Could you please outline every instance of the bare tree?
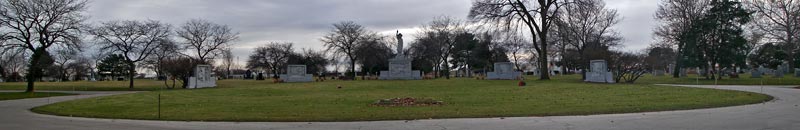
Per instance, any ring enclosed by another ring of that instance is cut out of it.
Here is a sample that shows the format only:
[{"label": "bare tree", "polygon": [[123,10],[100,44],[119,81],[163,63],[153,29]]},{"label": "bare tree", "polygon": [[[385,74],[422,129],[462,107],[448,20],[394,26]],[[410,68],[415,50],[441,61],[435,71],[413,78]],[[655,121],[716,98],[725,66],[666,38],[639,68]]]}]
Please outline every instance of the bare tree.
[{"label": "bare tree", "polygon": [[29,54],[26,49],[18,48],[12,48],[8,49],[0,50],[0,64],[0,75],[3,80],[7,82],[18,82],[22,79],[18,79],[21,71],[23,71],[27,63],[27,58]]},{"label": "bare tree", "polygon": [[457,37],[466,31],[465,25],[459,20],[446,16],[435,17],[430,23],[423,25],[420,34],[419,38],[426,38],[430,40],[430,41],[437,46],[434,47],[439,50],[434,52],[438,52],[438,59],[435,73],[439,76],[439,72],[442,71],[445,78],[450,79],[450,67],[449,62],[451,54],[452,56],[457,43]]},{"label": "bare tree", "polygon": [[69,69],[69,64],[72,64],[79,56],[78,51],[71,49],[59,49],[61,50],[56,50],[56,52],[54,56],[53,55],[54,63],[54,67],[56,67],[56,72],[54,72],[58,75],[53,75],[58,78],[60,79],[58,80],[65,81],[69,81],[69,74],[70,76]]},{"label": "bare tree", "polygon": [[357,62],[361,68],[362,75],[362,79],[366,79],[366,76],[379,73],[382,70],[388,69],[389,66],[387,60],[392,57],[392,50],[387,43],[385,39],[394,39],[392,38],[387,38],[376,34],[372,34],[364,37],[365,39],[362,44],[360,44],[356,50],[357,57]]},{"label": "bare tree", "polygon": [[520,71],[524,69],[521,64],[525,56],[530,56],[530,54],[526,54],[526,48],[530,47],[530,42],[529,42],[518,36],[510,36],[501,43],[501,46],[511,55],[510,59],[514,64],[516,69]]},{"label": "bare tree", "polygon": [[222,52],[222,57],[223,61],[222,62],[222,66],[223,66],[225,70],[224,74],[226,79],[230,77],[231,73],[231,68],[235,61],[234,62],[234,57],[232,52],[230,48],[226,49],[225,48]]},{"label": "bare tree", "polygon": [[[196,66],[198,63],[194,59],[181,55],[177,55],[179,56],[174,56],[163,59],[160,63],[160,67],[165,75],[169,75],[170,79],[165,80],[165,85],[169,88],[175,88],[176,84],[178,80],[182,81],[182,88],[187,88],[189,80],[188,79],[193,72],[193,68],[187,66]],[[170,80],[173,82],[171,86],[166,82]]]},{"label": "bare tree", "polygon": [[371,32],[367,31],[363,26],[351,21],[342,22],[333,24],[333,30],[328,34],[321,39],[325,46],[327,51],[339,55],[343,55],[350,61],[349,71],[353,73],[347,77],[354,79],[356,78],[355,71],[355,66],[357,58],[356,50],[362,43],[363,45],[366,36],[371,34]]},{"label": "bare tree", "polygon": [[619,23],[620,18],[616,10],[612,9],[607,9],[604,2],[599,0],[574,0],[574,1],[564,6],[564,10],[556,24],[554,31],[559,42],[564,45],[562,51],[570,50],[576,53],[577,57],[567,58],[570,59],[575,59],[578,61],[573,61],[581,70],[585,70],[581,74],[585,77],[585,72],[588,68],[589,61],[599,58],[588,51],[603,47],[618,45],[618,39],[621,39],[611,27]]},{"label": "bare tree", "polygon": [[687,49],[684,42],[679,42],[680,36],[690,30],[692,23],[704,15],[707,9],[710,8],[709,1],[705,0],[663,0],[656,13],[655,18],[661,21],[662,23],[654,32],[656,37],[660,42],[674,45],[677,49],[677,55],[675,61],[676,61],[675,68],[672,73],[675,78],[681,77],[679,76],[681,68],[685,67],[682,58]]},{"label": "bare tree", "polygon": [[163,61],[164,61],[171,58],[175,58],[181,56],[177,51],[179,50],[179,46],[173,41],[168,39],[168,41],[162,42],[158,48],[155,48],[154,53],[149,57],[147,59],[143,61],[145,66],[150,69],[154,71],[159,79],[164,79],[168,78],[165,72],[164,71],[164,66]]},{"label": "bare tree", "polygon": [[3,45],[4,47],[19,48],[23,48],[32,52],[29,66],[28,67],[26,92],[34,92],[34,80],[42,75],[42,69],[39,63],[43,56],[47,53],[47,49],[55,45],[59,45],[68,48],[78,47],[81,44],[79,35],[82,22],[86,19],[82,13],[87,7],[87,1],[83,0],[8,0],[0,2],[0,24],[2,28],[3,39],[13,40]]},{"label": "bare tree", "polygon": [[136,74],[137,63],[146,59],[155,53],[161,45],[169,41],[171,30],[170,25],[152,20],[146,21],[111,21],[102,23],[100,26],[93,28],[90,32],[98,42],[102,45],[101,50],[108,50],[123,55],[128,66],[129,89],[134,89],[134,77]]},{"label": "bare tree", "polygon": [[789,56],[790,68],[797,66],[796,62],[797,60],[795,56],[800,50],[798,40],[800,37],[800,0],[745,0],[744,3],[751,9],[755,11],[755,13],[752,25],[757,29],[765,34],[769,40],[783,42],[786,46],[785,50]]},{"label": "bare tree", "polygon": [[[473,5],[469,14],[469,18],[486,24],[483,25],[494,26],[499,26],[511,33],[518,33],[517,30],[526,30],[531,34],[532,38],[533,48],[539,56],[538,58],[539,70],[544,72],[549,70],[548,51],[549,47],[548,34],[555,21],[556,21],[561,7],[564,3],[557,0],[538,0],[534,1],[524,0],[476,0]],[[541,80],[549,80],[550,76],[549,73],[543,73],[539,76]]]},{"label": "bare tree", "polygon": [[287,64],[290,56],[294,54],[293,49],[293,43],[283,43],[273,42],[261,47],[257,47],[254,52],[250,56],[248,62],[248,68],[265,68],[270,70],[273,75],[273,78],[277,79],[279,74]]},{"label": "bare tree", "polygon": [[231,42],[238,39],[238,33],[232,32],[231,28],[226,25],[215,24],[205,20],[197,19],[189,21],[183,25],[181,27],[177,32],[178,37],[182,38],[184,42],[180,42],[190,51],[187,53],[194,53],[189,55],[199,62],[205,64],[209,64],[210,60],[221,54],[224,49],[228,48]]},{"label": "bare tree", "polygon": [[645,63],[641,62],[644,58],[644,55],[640,54],[625,52],[612,52],[611,56],[610,67],[614,75],[613,78],[618,83],[633,83],[637,80],[647,72],[647,68]]}]

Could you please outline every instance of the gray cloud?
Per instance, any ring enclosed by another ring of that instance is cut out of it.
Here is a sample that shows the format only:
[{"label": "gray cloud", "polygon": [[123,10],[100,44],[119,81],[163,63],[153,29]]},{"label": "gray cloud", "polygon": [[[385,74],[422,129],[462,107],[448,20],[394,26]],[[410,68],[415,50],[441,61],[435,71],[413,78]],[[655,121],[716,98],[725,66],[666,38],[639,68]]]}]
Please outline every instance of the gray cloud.
[{"label": "gray cloud", "polygon": [[[329,31],[331,24],[342,21],[354,21],[375,32],[390,32],[394,30],[413,28],[429,21],[434,17],[445,15],[465,19],[471,5],[471,0],[121,0],[93,0],[87,13],[91,16],[90,22],[97,22],[109,20],[139,20],[150,19],[163,21],[177,26],[190,19],[201,18],[214,22],[231,26],[235,31],[240,32],[240,40],[235,44],[234,51],[241,61],[246,60],[247,55],[252,51],[252,47],[259,46],[270,41],[287,41],[296,43],[296,47],[301,48],[322,49],[319,38]],[[625,20],[616,27],[626,39],[626,50],[637,50],[645,47],[652,41],[651,34],[653,26],[652,13],[655,9],[656,2],[637,0],[607,0],[609,7],[618,9]]]}]

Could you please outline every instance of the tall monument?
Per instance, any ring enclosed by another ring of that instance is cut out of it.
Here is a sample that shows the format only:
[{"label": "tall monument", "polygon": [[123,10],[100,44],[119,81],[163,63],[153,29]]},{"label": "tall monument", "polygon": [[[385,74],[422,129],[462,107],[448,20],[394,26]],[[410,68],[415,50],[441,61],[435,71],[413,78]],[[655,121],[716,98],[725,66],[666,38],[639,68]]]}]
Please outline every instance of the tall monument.
[{"label": "tall monument", "polygon": [[389,71],[381,71],[379,79],[384,80],[417,80],[422,79],[421,74],[419,70],[411,70],[411,59],[406,57],[403,51],[403,43],[402,34],[398,31],[396,35],[397,41],[398,41],[396,50],[398,54],[393,58],[389,60]]},{"label": "tall monument", "polygon": [[403,36],[400,32],[399,34],[399,29],[396,34],[396,38],[398,42],[397,46],[396,48],[398,57],[404,57],[403,45],[403,41],[402,36]]}]

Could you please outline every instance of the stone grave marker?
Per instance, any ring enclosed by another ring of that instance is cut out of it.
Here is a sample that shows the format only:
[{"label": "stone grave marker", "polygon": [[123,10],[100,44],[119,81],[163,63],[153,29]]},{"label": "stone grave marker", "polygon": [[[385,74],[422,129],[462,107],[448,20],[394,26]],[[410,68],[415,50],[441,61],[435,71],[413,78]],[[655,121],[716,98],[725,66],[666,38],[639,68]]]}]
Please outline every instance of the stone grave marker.
[{"label": "stone grave marker", "polygon": [[752,69],[751,72],[751,78],[761,78],[763,74],[763,72],[758,69]]},{"label": "stone grave marker", "polygon": [[604,60],[592,60],[590,63],[590,71],[588,72],[587,73],[585,82],[607,83],[614,83],[613,76],[612,72],[609,72],[608,69],[607,62]]},{"label": "stone grave marker", "polygon": [[211,73],[211,66],[209,65],[197,65],[194,70],[193,76],[189,77],[189,81],[187,87],[187,88],[192,89],[203,88],[216,87],[216,79]]},{"label": "stone grave marker", "polygon": [[307,74],[307,66],[305,65],[288,65],[287,70],[287,74],[283,74],[279,75],[283,82],[312,82],[313,80],[313,75],[311,74]]},{"label": "stone grave marker", "polygon": [[795,69],[794,76],[796,77],[800,77],[800,68],[795,68],[794,71]]},{"label": "stone grave marker", "polygon": [[777,69],[773,71],[773,77],[778,78],[782,78],[784,75],[784,70],[787,70],[784,68],[789,68],[784,65],[780,65],[776,68]]},{"label": "stone grave marker", "polygon": [[518,79],[518,78],[522,73],[513,70],[513,63],[509,62],[496,62],[498,63],[494,63],[494,72],[488,72],[487,75],[487,79],[494,80],[513,80]]},{"label": "stone grave marker", "polygon": [[678,71],[680,71],[679,74],[680,77],[687,77],[688,76],[688,72],[686,68],[682,68]]},{"label": "stone grave marker", "polygon": [[654,76],[664,76],[666,72],[663,70],[654,70],[653,73]]}]

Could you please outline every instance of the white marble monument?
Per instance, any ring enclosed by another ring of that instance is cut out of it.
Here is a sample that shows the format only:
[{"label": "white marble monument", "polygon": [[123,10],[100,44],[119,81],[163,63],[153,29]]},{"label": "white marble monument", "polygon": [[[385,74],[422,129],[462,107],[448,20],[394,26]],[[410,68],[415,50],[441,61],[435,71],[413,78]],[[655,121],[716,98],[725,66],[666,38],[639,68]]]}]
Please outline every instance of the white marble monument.
[{"label": "white marble monument", "polygon": [[384,80],[418,80],[422,79],[420,70],[412,70],[411,65],[411,59],[405,56],[403,50],[403,42],[402,35],[398,31],[397,36],[398,45],[396,46],[397,54],[393,59],[389,59],[389,71],[381,71],[380,74],[379,79]]},{"label": "white marble monument", "polygon": [[188,89],[207,88],[212,87],[216,87],[216,79],[211,73],[211,66],[209,65],[197,65],[194,70],[193,76],[189,77],[189,81],[187,87]]},{"label": "white marble monument", "polygon": [[313,80],[313,75],[311,74],[307,74],[307,66],[305,65],[288,65],[287,70],[287,74],[283,74],[279,75],[283,82],[312,82]]},{"label": "white marble monument", "polygon": [[586,73],[586,78],[585,82],[607,83],[614,83],[613,76],[612,72],[608,71],[607,61],[603,60],[592,60],[590,63],[590,71]]},{"label": "white marble monument", "polygon": [[519,78],[522,74],[521,72],[514,71],[513,68],[513,63],[509,62],[496,62],[498,63],[494,63],[494,72],[488,72],[487,74],[487,78],[485,79],[494,80],[515,80]]}]

